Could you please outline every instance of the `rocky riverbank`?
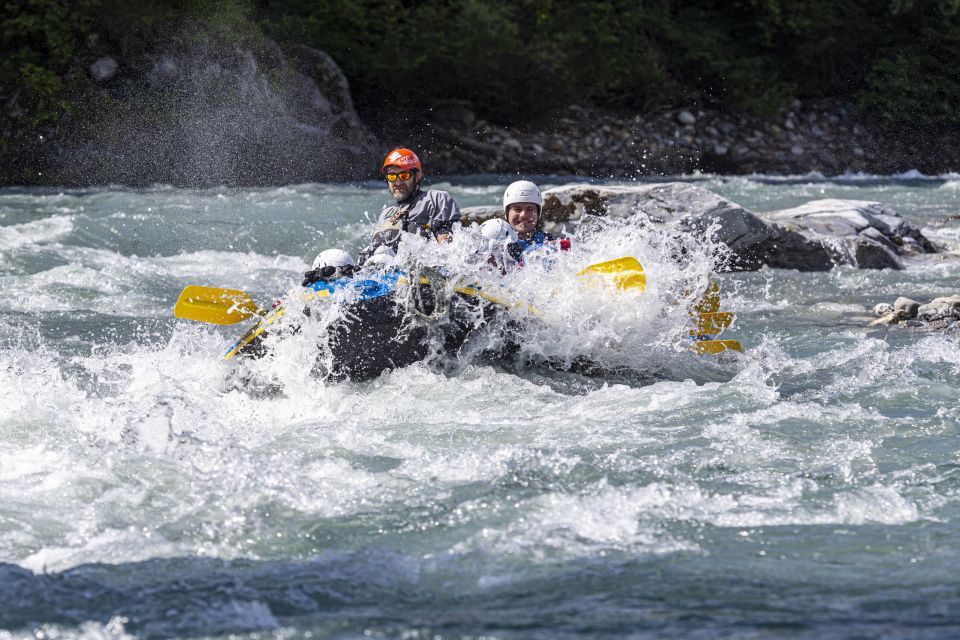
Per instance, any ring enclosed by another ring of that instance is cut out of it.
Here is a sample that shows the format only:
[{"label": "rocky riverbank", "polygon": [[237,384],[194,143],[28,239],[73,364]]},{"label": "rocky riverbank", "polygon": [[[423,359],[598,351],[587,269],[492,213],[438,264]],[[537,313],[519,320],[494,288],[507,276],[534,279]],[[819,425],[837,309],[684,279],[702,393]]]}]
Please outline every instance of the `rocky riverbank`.
[{"label": "rocky riverbank", "polygon": [[933,175],[960,169],[960,135],[956,132],[944,132],[906,139],[897,132],[884,133],[859,122],[853,106],[838,100],[803,102],[798,100],[777,115],[766,118],[707,109],[681,108],[646,114],[620,114],[575,107],[538,127],[517,128],[503,127],[476,118],[468,104],[456,102],[439,105],[418,124],[420,134],[414,137],[433,170],[445,174],[474,173],[564,175],[584,175],[594,177],[634,177],[692,173],[801,175],[816,171],[828,176],[859,172],[886,175],[916,170]]}]

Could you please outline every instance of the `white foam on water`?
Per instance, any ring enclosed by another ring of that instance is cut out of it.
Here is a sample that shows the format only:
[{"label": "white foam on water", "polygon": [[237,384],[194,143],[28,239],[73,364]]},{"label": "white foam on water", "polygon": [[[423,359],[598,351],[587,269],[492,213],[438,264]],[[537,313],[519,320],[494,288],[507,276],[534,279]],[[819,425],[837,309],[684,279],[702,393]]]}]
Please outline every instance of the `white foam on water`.
[{"label": "white foam on water", "polygon": [[[587,231],[573,241],[572,250],[528,258],[526,266],[501,277],[483,261],[474,258],[482,240],[475,229],[467,228],[454,235],[454,242],[442,247],[434,243],[407,241],[401,244],[397,260],[402,264],[413,260],[442,266],[454,281],[481,282],[485,290],[516,304],[511,312],[523,322],[520,359],[543,359],[569,364],[584,356],[605,367],[653,371],[662,369],[664,359],[671,361],[688,348],[689,308],[705,290],[715,265],[717,246],[699,241],[678,229],[664,236],[647,232],[632,221],[608,221],[597,230]],[[641,295],[631,291],[614,293],[589,278],[575,275],[581,268],[624,256],[635,256],[645,268],[648,289]],[[680,261],[670,256],[685,255]]]},{"label": "white foam on water", "polygon": [[69,415],[71,408],[81,403],[87,398],[87,394],[76,381],[64,376],[57,362],[56,354],[48,348],[36,344],[40,339],[24,333],[20,339],[28,344],[0,349],[0,388],[4,389],[3,409],[4,421],[0,425],[5,433],[9,428],[17,433],[24,424],[55,423],[64,415]]},{"label": "white foam on water", "polygon": [[45,624],[33,629],[25,629],[12,631],[0,629],[0,640],[133,640],[138,637],[127,632],[125,626],[129,623],[128,619],[121,616],[117,616],[104,623],[90,621],[82,623],[77,627],[70,627],[54,624]]},{"label": "white foam on water", "polygon": [[720,527],[757,527],[835,525],[841,524],[852,525],[879,524],[900,525],[920,520],[919,510],[915,504],[902,496],[894,487],[878,486],[855,489],[837,494],[832,501],[822,504],[811,503],[807,496],[816,486],[799,479],[790,485],[786,485],[766,494],[754,492],[741,495],[703,495],[700,500],[689,502],[686,516],[699,522],[704,522]]},{"label": "white foam on water", "polygon": [[[30,247],[34,247],[46,245],[61,239],[73,232],[74,226],[73,217],[68,215],[56,215],[25,223],[4,226],[0,227],[0,251],[10,251]],[[0,260],[4,255],[0,253]]]},{"label": "white foam on water", "polygon": [[[922,232],[935,246],[939,247],[948,254],[955,254],[960,253],[960,223],[956,222],[955,223],[941,226],[923,227]],[[956,269],[956,264],[936,265],[938,266]],[[922,266],[926,267],[926,262]]]},{"label": "white foam on water", "polygon": [[[524,327],[517,366],[494,366],[472,356],[443,369],[436,360],[385,373],[370,382],[333,384],[312,374],[324,313],[275,345],[272,355],[242,366],[254,382],[245,386],[221,355],[247,325],[219,328],[168,319],[180,286],[200,283],[249,290],[262,305],[285,296],[292,321],[303,321],[297,281],[312,255],[224,250],[126,256],[105,247],[64,246],[52,231],[45,246],[67,263],[4,280],[23,301],[0,325],[0,388],[4,389],[0,436],[0,520],[0,558],[36,572],[59,571],[101,561],[120,571],[124,563],[163,558],[249,559],[271,581],[288,580],[291,558],[318,562],[335,577],[364,585],[498,589],[560,566],[677,554],[708,558],[719,540],[736,528],[782,528],[773,533],[803,541],[806,527],[843,525],[870,539],[916,523],[952,521],[958,498],[948,444],[960,422],[954,380],[960,373],[960,349],[955,336],[836,326],[831,319],[859,311],[843,297],[895,286],[904,273],[835,271],[828,274],[764,273],[721,277],[723,306],[751,318],[746,353],[727,361],[694,357],[686,348],[687,308],[703,289],[714,268],[714,247],[680,235],[668,242],[630,226],[635,220],[575,236],[573,249],[504,277],[471,264],[469,230],[447,246],[405,245],[406,256],[442,264],[452,278],[487,278],[489,288],[524,302],[509,314]],[[41,331],[37,318],[57,309],[115,314],[130,322],[164,322],[161,339],[109,333],[73,339]],[[628,254],[640,259],[649,281],[643,297],[592,288],[574,274],[583,266]],[[196,625],[214,627],[235,617],[243,629],[278,629],[273,614],[256,595],[233,594]],[[263,212],[314,196],[314,185],[246,197],[225,190],[224,208],[243,205]],[[644,375],[591,377],[527,367],[538,358],[570,363],[579,357]],[[120,619],[105,625],[40,629],[52,637],[128,637]],[[925,274],[948,281],[957,268],[937,262]],[[184,206],[199,208],[193,194],[176,191]],[[339,237],[360,242],[360,226]],[[28,242],[16,251],[42,251]],[[483,186],[476,196],[499,193]]]},{"label": "white foam on water", "polygon": [[680,551],[696,552],[699,548],[696,543],[676,538],[662,529],[662,515],[672,511],[676,495],[671,488],[658,484],[625,488],[611,487],[604,481],[585,487],[580,494],[549,493],[518,505],[518,514],[506,528],[485,527],[473,536],[452,548],[454,554],[484,553],[505,561],[512,557],[521,557],[525,563],[554,562],[581,557],[594,557],[615,551],[641,555],[674,553]]},{"label": "white foam on water", "polygon": [[[58,247],[58,253],[67,263],[28,275],[6,278],[9,293],[0,304],[10,310],[23,313],[88,310],[110,315],[123,315],[141,317],[159,315],[168,317],[173,306],[173,300],[159,299],[151,292],[159,282],[165,284],[179,280],[181,285],[231,282],[230,288],[240,288],[278,290],[288,285],[292,273],[302,273],[308,266],[300,258],[210,251],[166,257],[123,256],[111,250],[80,247]],[[269,306],[269,299],[261,299],[262,304]]]}]

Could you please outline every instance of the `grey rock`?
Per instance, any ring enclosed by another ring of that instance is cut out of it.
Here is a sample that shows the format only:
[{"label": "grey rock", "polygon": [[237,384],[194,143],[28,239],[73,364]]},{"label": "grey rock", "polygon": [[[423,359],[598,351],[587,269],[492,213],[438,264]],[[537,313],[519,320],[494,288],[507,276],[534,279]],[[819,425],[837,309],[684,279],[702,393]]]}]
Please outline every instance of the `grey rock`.
[{"label": "grey rock", "polygon": [[805,271],[830,269],[835,262],[819,240],[811,240],[790,229],[769,223],[735,203],[698,186],[685,183],[666,183],[629,186],[570,185],[544,190],[544,213],[545,220],[562,223],[582,220],[590,216],[606,216],[635,219],[640,224],[664,225],[672,222],[699,235],[725,244],[731,251],[729,262],[723,268],[731,270],[753,270],[765,265],[783,268],[793,268]]},{"label": "grey rock", "polygon": [[464,227],[475,223],[479,224],[490,219],[502,216],[503,210],[500,206],[492,205],[480,205],[482,206],[461,207],[461,223]]},{"label": "grey rock", "polygon": [[885,316],[891,313],[895,310],[894,306],[887,303],[878,303],[873,309],[873,314],[878,317]]},{"label": "grey rock", "polygon": [[470,102],[460,100],[437,101],[432,108],[432,119],[441,124],[446,125],[457,131],[468,131],[476,125],[477,119]]},{"label": "grey rock", "polygon": [[[383,151],[355,112],[345,75],[325,52],[300,46],[284,49],[267,39],[259,40],[256,47],[244,48],[233,37],[180,35],[170,43],[167,52],[131,62],[130,69],[144,69],[141,77],[126,73],[103,86],[116,106],[108,126],[76,127],[51,163],[50,180],[59,184],[116,183],[139,185],[159,182],[179,186],[282,184],[356,178],[357,168],[373,166]],[[91,70],[93,77],[107,77],[100,71]]]},{"label": "grey rock", "polygon": [[[933,253],[935,249],[919,230],[908,223],[892,208],[882,203],[863,201],[829,199],[813,201],[791,209],[761,214],[765,220],[795,229],[809,240],[820,242],[831,254],[836,263],[876,269],[888,268],[899,269],[903,267],[899,256],[914,252]],[[905,242],[908,237],[912,242]]]},{"label": "grey rock", "polygon": [[90,65],[88,69],[91,77],[98,82],[105,82],[110,80],[116,76],[119,66],[116,60],[110,56],[105,56],[98,59]]},{"label": "grey rock", "polygon": [[917,311],[917,319],[926,322],[931,322],[953,317],[960,314],[958,311],[958,306],[956,306],[935,300],[931,302],[920,306]]},{"label": "grey rock", "polygon": [[677,116],[677,120],[682,124],[691,126],[695,124],[697,119],[690,111],[685,110],[680,112]]},{"label": "grey rock", "polygon": [[853,247],[852,253],[854,266],[865,269],[887,269],[900,270],[904,267],[897,255],[881,243],[869,238],[861,238]]},{"label": "grey rock", "polygon": [[[937,307],[940,311],[935,319],[950,318],[960,318],[960,296],[955,295],[953,296],[934,298],[929,305],[922,305],[921,308],[925,306]],[[918,308],[918,318],[920,315],[920,311]]]},{"label": "grey rock", "polygon": [[914,300],[904,297],[898,297],[893,304],[893,308],[898,311],[900,311],[909,319],[915,318],[920,305],[920,303]]}]

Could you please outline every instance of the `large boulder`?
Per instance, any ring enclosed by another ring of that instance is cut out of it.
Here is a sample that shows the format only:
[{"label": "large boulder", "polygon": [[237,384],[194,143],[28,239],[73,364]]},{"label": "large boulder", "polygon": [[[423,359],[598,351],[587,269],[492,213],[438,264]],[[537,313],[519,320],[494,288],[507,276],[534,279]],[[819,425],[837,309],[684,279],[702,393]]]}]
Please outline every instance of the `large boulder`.
[{"label": "large boulder", "polygon": [[[671,224],[726,245],[731,251],[729,259],[721,268],[732,270],[754,270],[763,266],[811,271],[828,270],[839,263],[865,268],[903,268],[899,256],[910,253],[929,253],[935,250],[928,240],[889,206],[873,202],[834,200],[815,201],[796,208],[757,215],[734,202],[689,182],[621,186],[571,184],[545,190],[543,213],[546,229],[553,232],[596,216],[636,218],[656,228]],[[498,213],[497,207],[472,207],[464,209],[465,220],[479,222]]]},{"label": "large boulder", "polygon": [[301,46],[284,49],[258,32],[236,34],[205,31],[190,32],[189,28],[168,40],[118,60],[103,57],[90,66],[91,81],[83,96],[78,96],[74,119],[30,151],[30,162],[49,184],[78,185],[113,183],[141,185],[159,182],[188,187],[222,185],[265,185],[351,179],[367,174],[381,154],[372,135],[356,114],[345,75],[326,53]]},{"label": "large boulder", "polygon": [[830,251],[835,262],[865,268],[902,268],[901,256],[911,254],[934,253],[935,249],[916,227],[912,226],[890,206],[879,202],[832,199],[810,201],[798,207],[762,214],[765,219],[782,227],[799,233],[810,241],[819,242]]},{"label": "large boulder", "polygon": [[731,250],[730,260],[722,267],[731,270],[755,270],[764,265],[803,270],[826,270],[834,266],[830,255],[820,242],[810,240],[792,230],[771,224],[739,205],[704,188],[686,183],[665,183],[628,186],[569,185],[545,190],[544,216],[547,220],[566,223],[589,216],[641,217],[658,227],[672,221],[697,234],[726,244]]}]

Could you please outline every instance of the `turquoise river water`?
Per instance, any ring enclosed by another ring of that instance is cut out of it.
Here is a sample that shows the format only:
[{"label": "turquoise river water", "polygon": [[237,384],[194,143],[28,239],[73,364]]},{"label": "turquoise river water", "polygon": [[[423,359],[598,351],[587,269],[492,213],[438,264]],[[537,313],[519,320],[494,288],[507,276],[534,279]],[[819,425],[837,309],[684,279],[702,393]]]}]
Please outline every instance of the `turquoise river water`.
[{"label": "turquoise river water", "polygon": [[[270,393],[238,386],[221,354],[245,326],[217,327],[173,318],[172,307],[183,286],[197,284],[243,289],[263,304],[294,291],[313,256],[322,248],[359,249],[388,194],[380,184],[316,184],[266,189],[0,189],[0,639],[89,638],[937,638],[960,637],[960,344],[957,333],[867,326],[871,307],[903,295],[925,300],[960,291],[960,177],[687,178],[756,212],[770,211],[825,197],[888,202],[944,250],[940,256],[907,260],[904,271],[869,271],[840,266],[822,274],[775,270],[719,275],[723,305],[738,317],[730,335],[745,345],[741,357],[696,358],[682,345],[683,319],[670,305],[682,282],[706,281],[712,250],[677,235],[666,241],[618,222],[582,238],[552,274],[532,269],[513,278],[545,314],[545,327],[531,332],[522,353],[563,359],[586,355],[618,372],[592,376],[471,359],[413,365],[367,382],[334,384],[311,375],[312,351],[295,337],[253,373],[272,384]],[[565,273],[584,264],[630,254],[643,262],[651,288],[640,297],[581,288]],[[465,206],[497,203],[504,182],[481,177],[439,183]],[[678,243],[690,245],[682,269],[669,258]]]}]

